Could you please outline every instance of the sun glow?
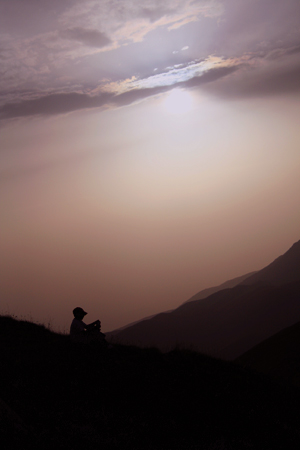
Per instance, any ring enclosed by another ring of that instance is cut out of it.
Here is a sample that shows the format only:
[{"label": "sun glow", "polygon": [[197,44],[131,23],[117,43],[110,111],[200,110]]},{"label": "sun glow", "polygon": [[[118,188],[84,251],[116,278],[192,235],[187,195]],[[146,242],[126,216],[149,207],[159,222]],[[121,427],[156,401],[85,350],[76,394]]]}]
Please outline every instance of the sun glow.
[{"label": "sun glow", "polygon": [[184,114],[188,112],[192,109],[193,105],[193,100],[191,95],[187,91],[179,89],[173,89],[168,95],[164,102],[164,107],[167,112],[173,114],[179,115]]}]

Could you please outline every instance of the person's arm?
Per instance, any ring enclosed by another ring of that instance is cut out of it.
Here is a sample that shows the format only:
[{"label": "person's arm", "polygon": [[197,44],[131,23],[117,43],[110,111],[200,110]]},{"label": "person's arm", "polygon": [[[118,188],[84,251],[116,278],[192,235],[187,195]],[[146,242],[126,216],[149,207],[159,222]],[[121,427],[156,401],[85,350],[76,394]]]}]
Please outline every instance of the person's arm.
[{"label": "person's arm", "polygon": [[96,321],[90,324],[83,324],[85,325],[85,329],[88,331],[95,329],[96,329],[100,330],[101,326],[101,322],[98,320],[96,320]]}]

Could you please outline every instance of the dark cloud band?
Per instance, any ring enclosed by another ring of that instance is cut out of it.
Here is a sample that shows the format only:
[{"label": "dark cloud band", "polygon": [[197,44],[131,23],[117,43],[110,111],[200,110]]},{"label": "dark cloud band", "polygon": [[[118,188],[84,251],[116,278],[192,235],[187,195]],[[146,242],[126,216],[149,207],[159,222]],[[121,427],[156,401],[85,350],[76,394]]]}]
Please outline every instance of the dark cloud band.
[{"label": "dark cloud band", "polygon": [[0,119],[7,119],[40,115],[50,115],[61,114],[83,109],[99,108],[110,105],[116,107],[125,106],[152,96],[166,92],[177,87],[188,88],[196,88],[208,85],[207,89],[212,93],[222,97],[233,98],[245,98],[251,96],[265,96],[283,93],[300,92],[300,65],[295,67],[278,70],[273,72],[259,73],[252,72],[246,65],[235,65],[237,66],[213,68],[199,76],[194,77],[186,81],[166,86],[158,86],[150,88],[138,89],[133,89],[121,94],[103,93],[93,96],[81,93],[70,93],[52,94],[33,99],[28,99],[15,103],[7,103],[0,108]]},{"label": "dark cloud band", "polygon": [[100,95],[92,96],[80,93],[70,93],[52,94],[34,99],[26,99],[16,103],[8,103],[0,108],[0,118],[4,119],[40,115],[50,115],[66,113],[77,110],[95,108],[111,104],[117,106],[125,106],[148,97],[163,93],[176,87],[185,87],[187,88],[196,87],[206,83],[215,81],[236,71],[234,66],[229,68],[215,68],[197,77],[195,77],[185,82],[181,82],[171,85],[140,89],[133,89],[118,95],[111,93],[101,93]]},{"label": "dark cloud band", "polygon": [[35,99],[25,100],[15,103],[9,103],[4,105],[0,110],[0,118],[11,118],[41,115],[50,115],[66,113],[77,110],[100,107],[106,104],[112,96],[112,94],[104,93],[98,96],[90,96],[86,94],[73,93],[61,94],[52,94]]}]

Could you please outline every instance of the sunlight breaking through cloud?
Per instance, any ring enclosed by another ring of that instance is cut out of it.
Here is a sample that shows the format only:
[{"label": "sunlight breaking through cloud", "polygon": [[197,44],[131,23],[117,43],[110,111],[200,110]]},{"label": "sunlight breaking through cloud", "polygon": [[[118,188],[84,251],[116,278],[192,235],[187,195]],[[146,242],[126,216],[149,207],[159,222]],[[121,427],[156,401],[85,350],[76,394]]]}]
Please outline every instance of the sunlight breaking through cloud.
[{"label": "sunlight breaking through cloud", "polygon": [[178,83],[182,83],[195,77],[199,77],[212,69],[233,67],[238,65],[240,61],[236,59],[225,59],[221,57],[210,56],[203,61],[193,61],[186,65],[182,64],[167,68],[165,72],[153,75],[146,78],[140,79],[133,77],[129,80],[125,80],[118,83],[111,84],[103,89],[110,90],[108,86],[119,93],[131,90],[132,89],[150,89],[156,87],[167,86],[171,86]]}]

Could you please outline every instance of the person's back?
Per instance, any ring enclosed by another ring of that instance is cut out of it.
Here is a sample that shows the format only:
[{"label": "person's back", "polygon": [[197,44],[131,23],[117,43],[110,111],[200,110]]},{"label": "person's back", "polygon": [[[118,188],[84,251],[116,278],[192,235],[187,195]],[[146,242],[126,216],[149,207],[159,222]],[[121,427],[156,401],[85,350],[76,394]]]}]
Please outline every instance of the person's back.
[{"label": "person's back", "polygon": [[86,341],[86,332],[85,334],[86,325],[83,321],[78,318],[75,317],[72,322],[71,324],[70,331],[70,337],[73,342],[81,342],[85,343]]}]

